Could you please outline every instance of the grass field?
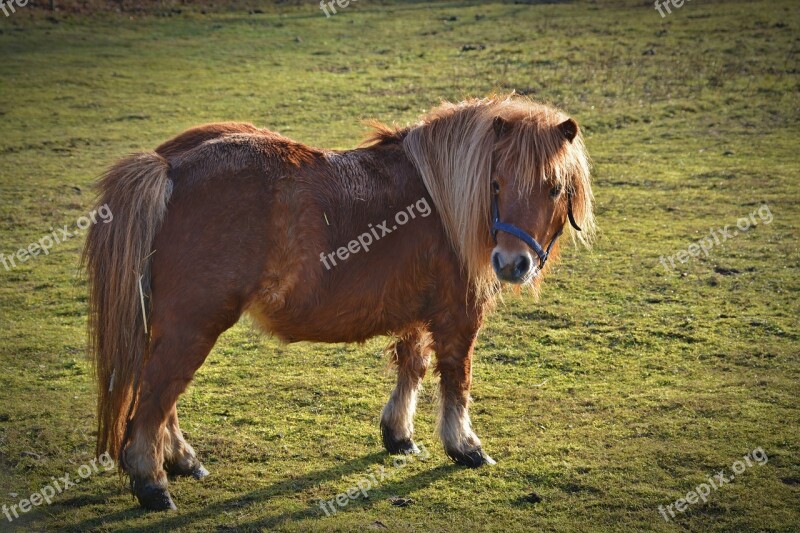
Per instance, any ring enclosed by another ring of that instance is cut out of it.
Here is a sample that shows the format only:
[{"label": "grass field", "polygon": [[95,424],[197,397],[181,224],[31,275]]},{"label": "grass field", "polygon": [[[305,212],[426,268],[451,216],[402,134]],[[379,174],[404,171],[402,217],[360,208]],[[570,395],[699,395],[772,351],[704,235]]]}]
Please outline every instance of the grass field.
[{"label": "grass field", "polygon": [[[281,344],[242,322],[225,334],[180,402],[182,426],[212,475],[201,482],[180,479],[170,485],[179,511],[160,515],[140,510],[114,472],[98,472],[11,522],[0,514],[0,528],[146,531],[172,529],[463,531],[800,530],[799,312],[800,138],[800,8],[795,1],[688,2],[662,19],[651,2],[388,4],[360,0],[327,19],[314,0],[293,6],[203,13],[197,7],[132,14],[54,14],[26,7],[0,20],[0,251],[6,257],[66,225],[70,233],[92,206],[91,184],[109,163],[130,152],[149,149],[190,126],[209,121],[240,120],[266,126],[309,144],[332,148],[354,147],[366,134],[363,118],[405,124],[441,100],[515,89],[565,109],[582,125],[593,160],[600,239],[591,252],[569,246],[539,298],[508,294],[481,334],[474,366],[473,424],[497,465],[470,471],[450,463],[434,435],[435,385],[429,378],[417,415],[417,439],[431,455],[399,467],[382,450],[377,421],[394,381],[382,351],[389,339],[375,339],[363,345]],[[0,269],[0,505],[11,506],[91,460],[94,450],[94,397],[90,366],[85,358],[86,287],[77,270],[82,237],[77,235],[22,263]],[[383,465],[387,478],[329,518],[317,502],[334,498]],[[666,522],[660,511],[723,470],[728,477],[736,477]],[[692,246],[713,231],[719,237],[705,254]],[[736,463],[759,447],[767,462]]]}]

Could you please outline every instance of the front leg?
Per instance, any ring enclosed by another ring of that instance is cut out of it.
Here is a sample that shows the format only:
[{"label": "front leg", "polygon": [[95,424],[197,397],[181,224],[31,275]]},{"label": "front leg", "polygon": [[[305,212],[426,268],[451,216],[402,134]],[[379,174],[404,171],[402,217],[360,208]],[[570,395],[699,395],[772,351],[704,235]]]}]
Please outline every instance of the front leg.
[{"label": "front leg", "polygon": [[438,431],[446,452],[456,463],[474,468],[486,464],[495,464],[494,460],[483,451],[480,440],[472,429],[468,411],[468,405],[470,401],[471,373],[471,362],[475,342],[481,321],[481,314],[468,312],[456,313],[449,312],[442,315],[433,331],[434,347],[436,354],[436,370],[440,377],[440,410],[438,424]]}]

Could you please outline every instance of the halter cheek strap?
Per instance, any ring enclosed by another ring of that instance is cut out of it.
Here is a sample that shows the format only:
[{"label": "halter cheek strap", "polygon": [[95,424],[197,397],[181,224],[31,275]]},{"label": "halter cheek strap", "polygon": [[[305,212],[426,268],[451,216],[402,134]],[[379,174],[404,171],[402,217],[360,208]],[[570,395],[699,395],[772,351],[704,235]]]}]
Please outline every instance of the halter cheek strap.
[{"label": "halter cheek strap", "polygon": [[[543,269],[551,250],[558,238],[563,233],[563,227],[558,230],[551,240],[546,249],[541,246],[533,237],[523,230],[511,224],[500,221],[498,202],[499,192],[499,188],[493,182],[492,203],[492,225],[491,230],[493,239],[496,243],[497,232],[500,231],[507,233],[517,238],[527,244],[537,255],[539,259],[539,269]],[[568,218],[570,223],[577,231],[581,231],[574,218],[572,207],[572,194],[568,192]]]}]

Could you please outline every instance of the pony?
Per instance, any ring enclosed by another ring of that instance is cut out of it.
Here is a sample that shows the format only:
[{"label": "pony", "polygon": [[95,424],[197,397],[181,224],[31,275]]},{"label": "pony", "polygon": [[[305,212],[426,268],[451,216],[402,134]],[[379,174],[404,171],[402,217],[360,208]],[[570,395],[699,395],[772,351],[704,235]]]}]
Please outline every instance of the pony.
[{"label": "pony", "polygon": [[97,451],[114,457],[142,507],[154,510],[176,509],[168,490],[168,476],[205,477],[208,473],[179,428],[176,403],[222,333],[247,312],[262,329],[283,341],[360,342],[378,335],[391,336],[390,359],[397,369],[397,383],[379,417],[383,444],[390,454],[415,454],[413,416],[421,383],[434,357],[440,396],[437,430],[447,455],[458,464],[474,467],[495,462],[483,449],[469,418],[472,357],[477,335],[505,283],[539,288],[549,258],[559,255],[558,236],[569,222],[573,239],[589,246],[595,227],[588,155],[577,123],[560,110],[511,93],[439,105],[408,127],[389,127],[376,123],[373,134],[358,148],[342,151],[312,148],[269,130],[242,123],[216,123],[190,129],[150,151],[131,155],[115,163],[98,181],[98,205],[108,205],[115,222],[90,227],[82,258],[89,286],[89,346],[98,388]]}]

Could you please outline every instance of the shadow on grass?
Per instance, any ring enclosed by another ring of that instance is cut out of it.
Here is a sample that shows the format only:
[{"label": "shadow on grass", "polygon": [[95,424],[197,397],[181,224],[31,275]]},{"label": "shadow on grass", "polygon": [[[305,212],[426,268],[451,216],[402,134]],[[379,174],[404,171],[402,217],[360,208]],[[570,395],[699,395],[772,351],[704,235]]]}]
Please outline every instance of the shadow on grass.
[{"label": "shadow on grass", "polygon": [[[272,530],[287,521],[298,521],[304,519],[317,519],[324,520],[326,516],[320,507],[316,506],[303,510],[290,513],[281,513],[273,516],[263,517],[253,521],[236,525],[236,529],[247,530]],[[414,490],[424,487],[452,472],[464,468],[454,465],[446,465],[422,472],[404,480],[399,480],[382,484],[377,487],[380,492],[399,493],[402,486],[409,486]],[[346,509],[354,508],[359,509],[370,507],[379,500],[375,499],[361,499],[351,500],[346,508],[337,512],[347,512]],[[180,521],[169,525],[169,527],[183,525]]]},{"label": "shadow on grass", "polygon": [[[315,471],[298,478],[286,479],[243,495],[210,504],[196,510],[177,514],[164,513],[164,519],[147,525],[131,527],[129,531],[171,530],[175,528],[189,527],[196,522],[217,516],[232,509],[240,510],[275,496],[294,494],[309,487],[328,481],[334,481],[355,472],[364,472],[367,467],[382,462],[386,456],[385,452],[378,452],[360,457],[327,469]],[[404,480],[387,480],[374,488],[382,493],[402,493],[401,488],[410,486],[415,490],[430,484],[454,471],[461,469],[455,465],[447,465],[424,471]],[[248,523],[239,524],[235,527],[246,529],[273,528],[285,522],[313,518],[325,518],[325,514],[319,506],[311,504],[307,509],[263,517]],[[114,527],[115,523],[137,518],[150,513],[142,509],[137,507],[89,519],[69,526],[69,530],[82,531]],[[362,508],[372,506],[377,499],[356,499],[349,502],[348,508]]]}]

